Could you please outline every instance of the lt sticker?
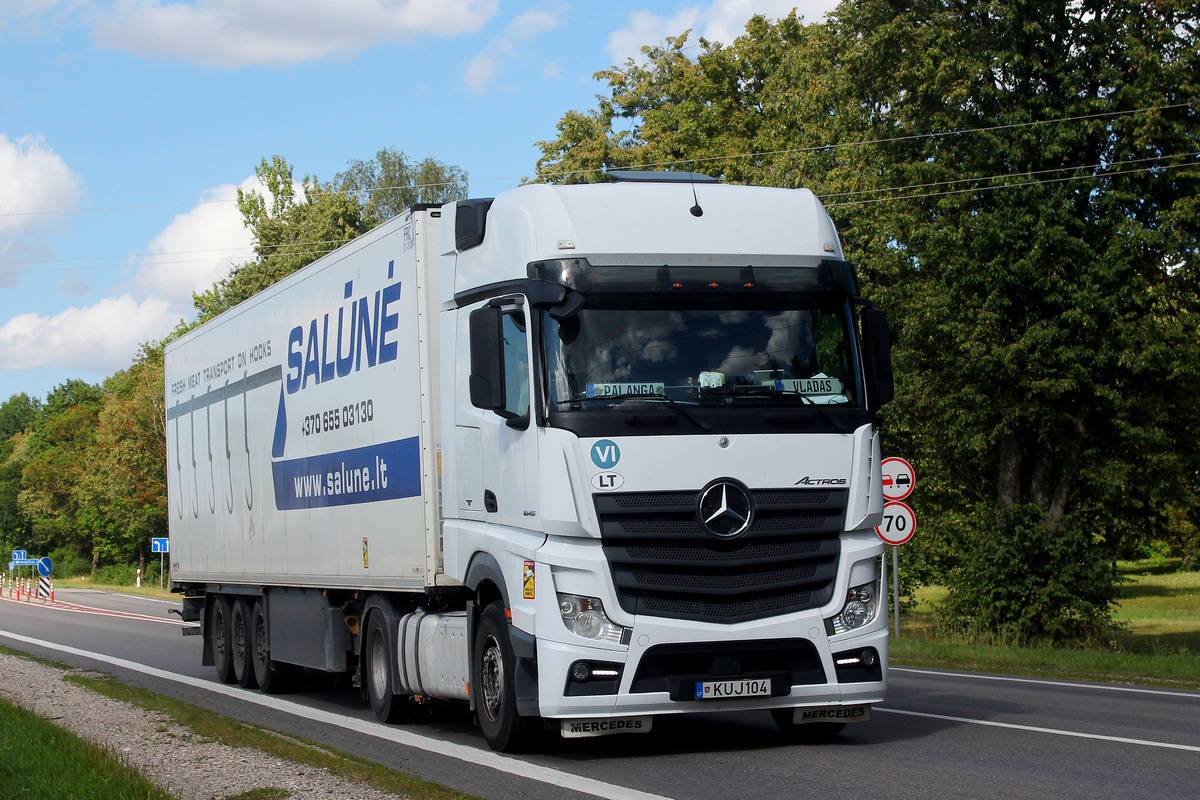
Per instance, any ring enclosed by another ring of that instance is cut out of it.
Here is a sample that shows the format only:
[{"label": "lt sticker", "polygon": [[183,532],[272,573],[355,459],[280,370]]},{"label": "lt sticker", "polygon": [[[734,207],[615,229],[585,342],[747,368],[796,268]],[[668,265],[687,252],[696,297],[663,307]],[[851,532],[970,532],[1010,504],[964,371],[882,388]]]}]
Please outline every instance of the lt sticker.
[{"label": "lt sticker", "polygon": [[621,488],[624,482],[624,478],[621,474],[613,472],[603,472],[595,474],[591,479],[591,484],[597,491],[612,491]]},{"label": "lt sticker", "polygon": [[535,578],[534,561],[530,560],[524,561],[523,582],[523,599],[531,600],[535,598]]}]

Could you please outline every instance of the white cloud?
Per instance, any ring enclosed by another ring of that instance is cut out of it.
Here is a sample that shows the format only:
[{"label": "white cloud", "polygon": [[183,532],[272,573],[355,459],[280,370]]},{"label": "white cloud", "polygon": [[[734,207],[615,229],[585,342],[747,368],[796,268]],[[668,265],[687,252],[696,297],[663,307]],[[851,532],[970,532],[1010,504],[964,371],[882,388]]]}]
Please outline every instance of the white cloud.
[{"label": "white cloud", "polygon": [[670,17],[646,10],[631,13],[626,27],[612,33],[608,41],[608,52],[616,64],[622,64],[629,59],[640,60],[642,46],[657,46],[665,43],[666,38],[678,36],[690,28],[693,32],[692,42],[698,37],[728,45],[745,32],[745,25],[753,15],[762,15],[773,20],[785,17],[794,9],[807,22],[818,22],[839,4],[839,0],[715,0],[706,6],[698,5],[682,9]]},{"label": "white cloud", "polygon": [[235,202],[238,189],[269,195],[257,177],[250,177],[237,186],[226,184],[204,192],[200,203],[193,209],[176,217],[146,248],[151,257],[140,260],[138,273],[126,287],[138,297],[151,297],[165,301],[178,316],[190,315],[193,311],[192,292],[209,289],[213,283],[226,276],[232,266],[243,263],[252,257],[252,236],[245,227]]},{"label": "white cloud", "polygon": [[680,35],[685,31],[696,27],[701,15],[700,9],[694,7],[683,10],[668,18],[650,11],[637,11],[630,14],[628,26],[610,34],[608,42],[608,51],[616,64],[623,64],[629,59],[639,60],[642,46],[654,46],[665,43],[666,38]]},{"label": "white cloud", "polygon": [[[85,370],[103,376],[128,366],[142,343],[163,338],[181,319],[193,316],[192,292],[209,289],[214,282],[226,276],[232,266],[252,258],[252,237],[244,226],[235,202],[238,188],[271,197],[257,177],[250,177],[237,186],[227,184],[203,192],[201,201],[191,210],[178,216],[147,245],[146,255],[135,260],[136,274],[120,290],[120,295],[107,297],[89,306],[72,307],[50,317],[34,313],[19,314],[0,327],[0,370],[14,371],[50,367]],[[87,286],[68,274],[59,285],[60,294],[80,294]],[[300,184],[293,184],[298,199],[304,196]]]},{"label": "white cloud", "polygon": [[70,211],[76,208],[83,193],[82,181],[46,143],[40,135],[28,135],[11,142],[4,134],[0,134],[0,206],[0,242],[62,223],[65,215],[44,213],[51,211]]},{"label": "white cloud", "polygon": [[15,286],[22,270],[32,266],[29,262],[45,261],[53,259],[53,250],[46,241],[48,236],[66,230],[69,212],[77,208],[83,193],[83,182],[46,143],[40,135],[28,135],[12,141],[0,133],[0,288]]},{"label": "white cloud", "polygon": [[464,71],[464,82],[470,91],[480,95],[486,92],[498,79],[501,62],[511,60],[526,50],[525,46],[535,37],[555,29],[560,23],[562,14],[566,11],[565,5],[547,4],[524,12],[510,22],[501,33],[490,40],[484,50],[471,59]]},{"label": "white cloud", "polygon": [[139,302],[126,294],[116,298],[106,298],[91,306],[83,308],[71,307],[56,315],[47,317],[32,313],[17,315],[0,328],[0,370],[21,370],[49,366],[109,373],[128,366],[141,343],[162,337],[180,318],[172,314],[165,300],[151,299]]},{"label": "white cloud", "polygon": [[498,0],[254,0],[197,0],[193,3],[176,0],[117,0],[110,10],[96,18],[92,33],[99,46],[166,61],[181,61],[213,67],[232,68],[254,65],[282,65],[317,59],[347,57],[382,44],[433,35],[450,36],[479,30],[497,12]]}]

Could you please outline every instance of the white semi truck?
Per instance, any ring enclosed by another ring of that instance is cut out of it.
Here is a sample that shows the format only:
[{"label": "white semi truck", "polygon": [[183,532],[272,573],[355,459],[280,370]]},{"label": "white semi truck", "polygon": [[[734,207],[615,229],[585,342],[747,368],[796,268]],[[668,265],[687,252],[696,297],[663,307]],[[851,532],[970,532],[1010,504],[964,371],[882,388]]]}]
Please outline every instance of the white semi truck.
[{"label": "white semi truck", "polygon": [[492,198],[410,209],[176,340],[165,351],[172,589],[183,594],[184,618],[202,622],[203,658],[223,681],[275,693],[298,667],[352,674],[380,720],[401,721],[418,703],[469,702],[489,745],[498,751],[529,747],[544,729],[569,737],[649,731],[656,715],[763,708],[784,731],[823,738],[867,717],[885,693],[888,636],[877,525],[883,509],[876,413],[894,391],[884,314],[862,298],[830,217],[809,191],[726,185],[695,173],[622,173],[611,183],[569,186],[527,185]]}]

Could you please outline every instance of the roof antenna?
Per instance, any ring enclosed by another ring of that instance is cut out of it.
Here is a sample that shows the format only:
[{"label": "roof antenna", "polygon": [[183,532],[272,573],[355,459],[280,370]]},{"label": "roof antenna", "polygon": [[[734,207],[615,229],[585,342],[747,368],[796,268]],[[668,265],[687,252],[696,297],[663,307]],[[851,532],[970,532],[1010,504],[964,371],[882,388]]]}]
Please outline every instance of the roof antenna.
[{"label": "roof antenna", "polygon": [[694,204],[690,209],[691,215],[698,218],[702,216],[704,212],[698,202],[698,199],[695,187],[695,174],[693,170],[688,172],[694,199]]}]

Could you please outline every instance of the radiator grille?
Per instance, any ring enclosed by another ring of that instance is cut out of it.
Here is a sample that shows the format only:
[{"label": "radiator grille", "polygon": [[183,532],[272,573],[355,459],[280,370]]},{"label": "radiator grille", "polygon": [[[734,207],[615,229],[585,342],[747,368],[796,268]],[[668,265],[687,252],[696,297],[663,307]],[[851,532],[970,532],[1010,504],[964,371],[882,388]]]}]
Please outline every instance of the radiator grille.
[{"label": "radiator grille", "polygon": [[751,529],[733,542],[719,540],[704,531],[695,517],[700,491],[610,493],[594,495],[605,554],[609,563],[620,603],[627,612],[669,618],[731,623],[791,613],[824,605],[832,595],[840,548],[838,536],[843,531],[847,490],[773,489],[753,491],[756,514]]}]

